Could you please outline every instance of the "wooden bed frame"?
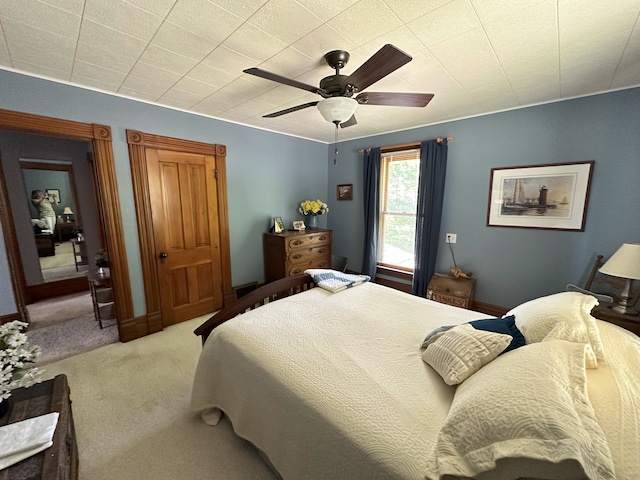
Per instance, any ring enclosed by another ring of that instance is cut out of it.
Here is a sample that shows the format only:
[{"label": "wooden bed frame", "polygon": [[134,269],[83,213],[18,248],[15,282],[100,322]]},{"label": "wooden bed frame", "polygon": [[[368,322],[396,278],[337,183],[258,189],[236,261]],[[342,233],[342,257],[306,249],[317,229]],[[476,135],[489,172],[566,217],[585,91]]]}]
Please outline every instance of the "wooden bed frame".
[{"label": "wooden bed frame", "polygon": [[257,308],[273,301],[293,295],[310,289],[315,287],[312,277],[306,274],[286,277],[267,284],[242,297],[233,303],[218,312],[195,330],[195,334],[202,337],[202,343],[204,343],[214,328],[236,316]]}]

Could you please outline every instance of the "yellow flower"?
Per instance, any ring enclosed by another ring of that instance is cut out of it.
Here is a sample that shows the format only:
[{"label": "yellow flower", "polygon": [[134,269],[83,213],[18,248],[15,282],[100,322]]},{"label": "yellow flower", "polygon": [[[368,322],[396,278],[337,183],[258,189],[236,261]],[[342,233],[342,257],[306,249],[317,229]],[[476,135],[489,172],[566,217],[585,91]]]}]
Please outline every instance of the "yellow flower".
[{"label": "yellow flower", "polygon": [[298,210],[301,214],[306,216],[311,215],[311,216],[322,215],[328,213],[329,209],[326,203],[322,202],[322,201],[318,199],[316,200],[306,200],[301,202],[300,206]]}]

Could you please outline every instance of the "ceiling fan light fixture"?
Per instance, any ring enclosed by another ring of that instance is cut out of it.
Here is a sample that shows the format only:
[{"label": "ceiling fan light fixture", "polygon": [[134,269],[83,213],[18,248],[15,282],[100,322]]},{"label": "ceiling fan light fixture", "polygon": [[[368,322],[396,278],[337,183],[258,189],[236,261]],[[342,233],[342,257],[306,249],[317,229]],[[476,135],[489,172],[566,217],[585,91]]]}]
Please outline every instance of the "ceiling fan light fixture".
[{"label": "ceiling fan light fixture", "polygon": [[350,119],[353,115],[359,103],[355,99],[346,97],[330,97],[318,102],[317,107],[321,114],[328,122],[335,123],[343,123]]}]

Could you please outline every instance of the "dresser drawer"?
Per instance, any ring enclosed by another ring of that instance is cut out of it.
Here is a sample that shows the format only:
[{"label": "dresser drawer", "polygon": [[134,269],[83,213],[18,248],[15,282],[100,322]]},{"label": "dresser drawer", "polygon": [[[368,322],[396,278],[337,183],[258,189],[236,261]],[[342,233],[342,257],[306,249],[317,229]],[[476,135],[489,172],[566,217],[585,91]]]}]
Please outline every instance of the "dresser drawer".
[{"label": "dresser drawer", "polygon": [[330,258],[321,257],[306,263],[291,265],[288,270],[287,276],[303,274],[305,270],[315,268],[331,268],[331,262]]},{"label": "dresser drawer", "polygon": [[293,250],[287,254],[287,261],[292,264],[306,263],[318,260],[320,258],[325,258],[329,255],[331,250],[329,246],[325,245],[326,246],[321,246],[312,248]]},{"label": "dresser drawer", "polygon": [[326,233],[320,233],[314,234],[301,236],[287,239],[286,246],[287,251],[291,251],[302,248],[306,248],[325,244],[329,244],[331,241],[331,236]]}]

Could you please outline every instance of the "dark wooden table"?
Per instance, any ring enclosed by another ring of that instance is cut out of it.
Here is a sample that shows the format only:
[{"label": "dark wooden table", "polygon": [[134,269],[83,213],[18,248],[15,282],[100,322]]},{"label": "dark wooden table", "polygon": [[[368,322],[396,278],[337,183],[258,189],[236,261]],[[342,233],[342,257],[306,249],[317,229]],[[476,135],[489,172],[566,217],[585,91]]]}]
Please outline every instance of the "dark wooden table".
[{"label": "dark wooden table", "polygon": [[615,303],[602,303],[593,308],[591,313],[594,317],[617,325],[630,331],[640,336],[640,315],[624,315],[616,312],[611,308],[617,304]]},{"label": "dark wooden table", "polygon": [[78,454],[69,394],[69,388],[66,375],[58,375],[54,379],[46,381],[28,388],[22,388],[14,390],[10,398],[11,403],[10,412],[0,420],[1,426],[54,412],[60,413],[53,439],[53,445],[49,448],[18,463],[0,471],[0,480],[78,480]]}]

